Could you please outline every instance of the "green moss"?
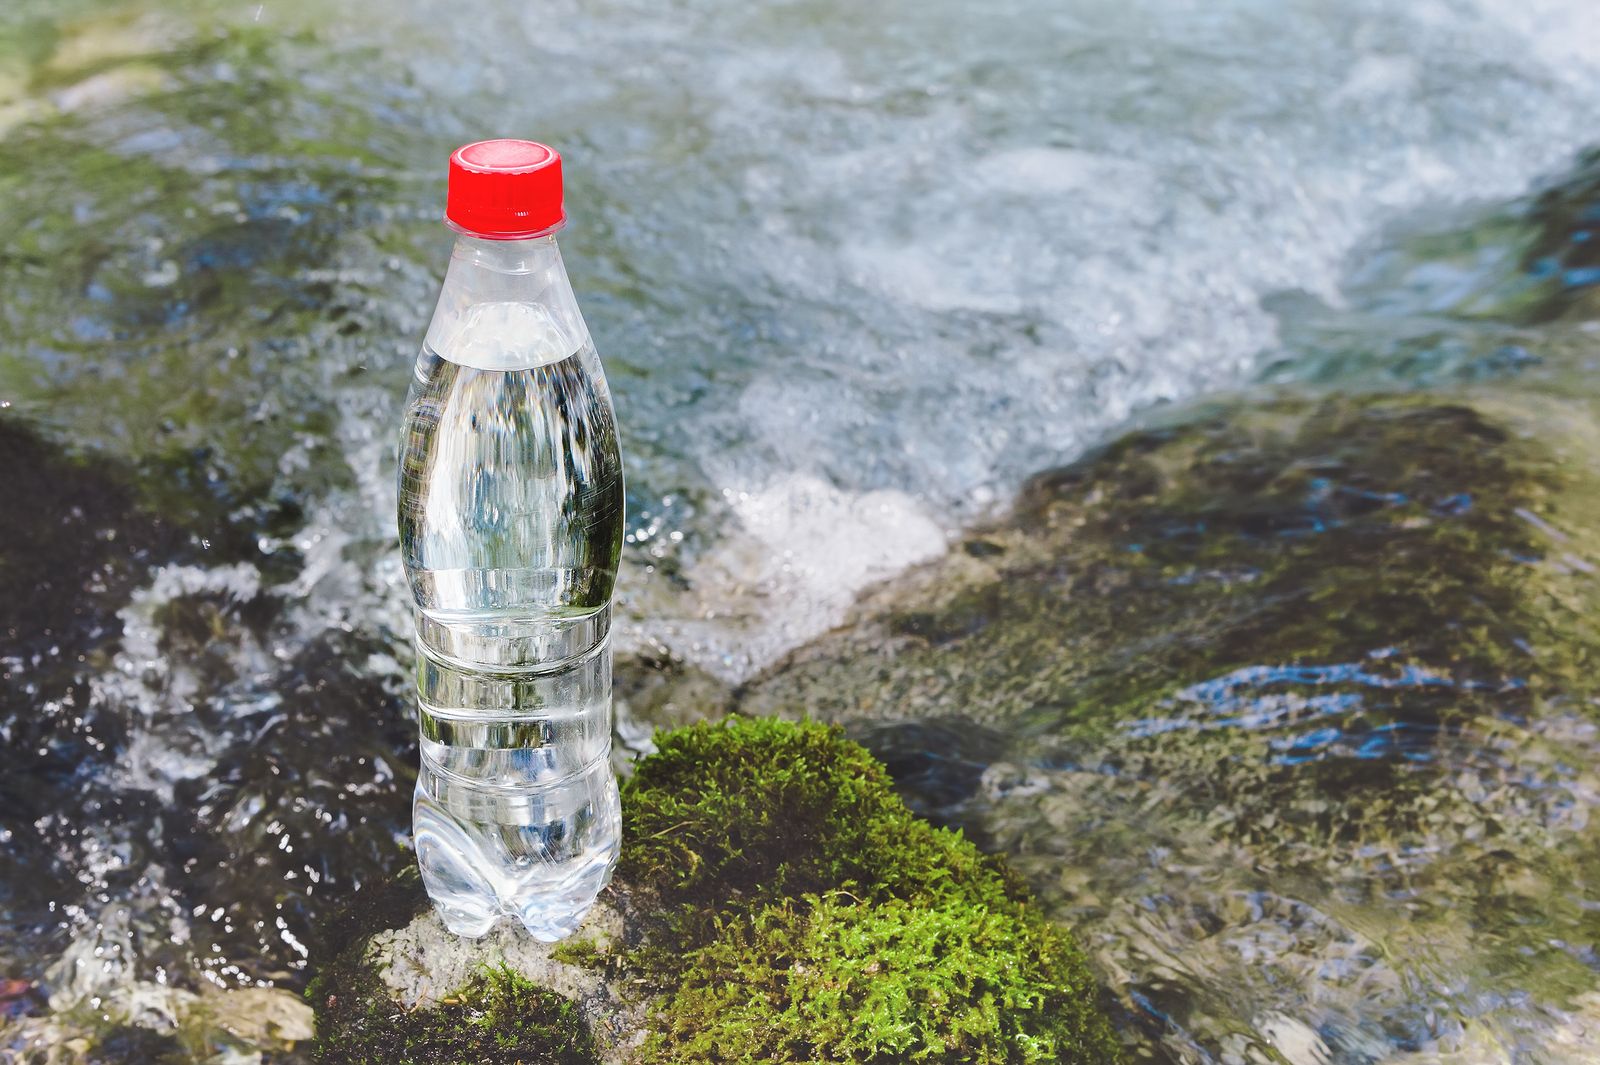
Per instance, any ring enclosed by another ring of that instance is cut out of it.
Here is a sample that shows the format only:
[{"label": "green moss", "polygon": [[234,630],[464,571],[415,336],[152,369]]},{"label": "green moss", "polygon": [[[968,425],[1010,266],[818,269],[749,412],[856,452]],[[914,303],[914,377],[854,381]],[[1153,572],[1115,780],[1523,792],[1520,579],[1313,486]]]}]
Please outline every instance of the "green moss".
[{"label": "green moss", "polygon": [[1119,1054],[1084,959],[1068,936],[1035,916],[1017,883],[958,834],[933,827],[912,815],[893,791],[884,768],[834,728],[764,719],[735,719],[720,725],[696,725],[659,738],[660,754],[643,762],[623,793],[628,848],[621,875],[661,904],[652,947],[634,956],[663,992],[645,1059],[652,1062],[1116,1061]]},{"label": "green moss", "polygon": [[562,942],[554,947],[551,952],[551,958],[558,962],[583,968],[596,969],[604,967],[608,952],[601,949],[594,939],[575,939]]},{"label": "green moss", "polygon": [[316,1054],[321,1065],[584,1065],[596,1061],[592,1038],[573,1004],[558,994],[538,987],[506,968],[485,970],[432,1009],[409,1010],[389,999],[379,988],[358,982],[326,996],[318,1015]]},{"label": "green moss", "polygon": [[717,937],[696,953],[659,1017],[663,1027],[648,1047],[647,1060],[664,1062],[730,1061],[890,1063],[907,1061],[1014,1062],[1099,1062],[1115,1060],[1115,1051],[1092,1008],[1093,994],[1063,934],[1011,907],[995,910],[958,902],[932,906],[895,899],[872,905],[838,893],[773,905],[727,920]]},{"label": "green moss", "polygon": [[[1007,869],[959,836],[916,818],[898,798],[882,765],[832,727],[761,719],[735,719],[657,735],[659,753],[644,760],[622,791],[626,843],[617,883],[641,927],[645,944],[623,952],[585,938],[555,949],[554,960],[608,971],[614,985],[656,996],[640,1060],[658,1065],[716,1062],[1064,1062],[1101,1065],[1121,1056],[1085,960],[1068,933],[1042,919]],[[349,915],[324,930],[324,959],[309,995],[317,1010],[318,1062],[337,1065],[588,1061],[594,1049],[574,1009],[509,972],[489,973],[457,992],[439,1008],[411,1012],[393,1002],[365,951],[374,931],[407,924],[424,903],[416,875],[409,870],[399,882],[363,893]]]},{"label": "green moss", "polygon": [[702,724],[658,736],[659,754],[641,762],[636,775],[624,785],[625,851],[619,876],[671,904],[686,904],[698,911],[751,904],[850,887],[879,897],[972,898],[1003,903],[1013,891],[996,864],[952,833],[941,831],[912,816],[900,800],[883,765],[836,730],[822,725],[747,718],[716,725]]}]

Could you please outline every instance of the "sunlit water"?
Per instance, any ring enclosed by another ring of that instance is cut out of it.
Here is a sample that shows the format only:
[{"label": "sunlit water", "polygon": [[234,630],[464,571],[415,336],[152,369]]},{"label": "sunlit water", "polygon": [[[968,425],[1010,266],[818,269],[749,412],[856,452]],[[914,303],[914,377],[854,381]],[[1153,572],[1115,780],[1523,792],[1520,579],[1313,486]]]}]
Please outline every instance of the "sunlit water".
[{"label": "sunlit water", "polygon": [[[735,679],[836,622],[861,586],[942,550],[955,529],[1003,507],[1024,475],[1074,456],[1136,411],[1247,379],[1430,382],[1506,349],[1501,329],[1467,323],[1429,332],[1430,306],[1456,306],[1519,252],[1514,220],[1479,234],[1482,262],[1383,243],[1392,227],[1479,223],[1461,204],[1515,198],[1594,136],[1600,30],[1583,0],[1346,3],[841,4],[490,4],[471,20],[422,4],[20,3],[0,10],[0,205],[9,240],[0,262],[0,404],[100,470],[83,475],[34,455],[62,544],[41,536],[38,602],[85,605],[32,618],[1,651],[8,755],[0,976],[42,980],[56,1008],[128,1009],[155,1024],[173,1008],[161,988],[301,983],[318,908],[396,865],[409,791],[408,596],[393,539],[392,435],[449,239],[438,221],[448,149],[481,134],[540,135],[566,154],[573,222],[562,243],[616,394],[632,495],[616,639],[623,648],[661,648]],[[1281,907],[1282,921],[1237,920],[1297,940],[1229,940],[1170,966],[1205,1016],[1164,1041],[1192,1061],[1320,1061],[1333,1052],[1293,1011],[1302,989],[1353,971],[1340,933],[1293,898],[1240,891],[1241,908]],[[1170,926],[1184,921],[1186,879],[1107,867],[1106,881]],[[1427,1041],[1379,1028],[1333,1043],[1341,1061],[1405,1061]],[[1573,1020],[1512,1003],[1503,1010],[1585,1061]],[[1298,975],[1237,992],[1238,958],[1297,958]],[[1387,994],[1418,1010],[1405,965]],[[485,52],[485,25],[516,46]],[[1151,932],[1150,951],[1192,940]]]}]

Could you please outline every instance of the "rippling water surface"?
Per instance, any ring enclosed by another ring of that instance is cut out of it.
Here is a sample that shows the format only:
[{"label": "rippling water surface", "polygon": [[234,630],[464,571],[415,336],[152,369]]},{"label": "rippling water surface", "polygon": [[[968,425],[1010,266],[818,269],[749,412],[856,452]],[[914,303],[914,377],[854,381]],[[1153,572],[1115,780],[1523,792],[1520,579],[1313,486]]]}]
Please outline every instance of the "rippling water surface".
[{"label": "rippling water surface", "polygon": [[[616,396],[631,476],[622,640],[737,682],[841,620],[858,590],[941,552],[963,527],[1001,511],[1027,475],[1074,458],[1139,411],[1262,378],[1292,390],[1425,386],[1538,372],[1585,389],[1587,258],[1561,247],[1527,259],[1538,221],[1523,198],[1595,138],[1600,32],[1583,0],[1385,2],[782,3],[483,3],[469,17],[417,0],[339,4],[10,2],[0,16],[0,443],[13,502],[0,516],[0,654],[6,771],[0,779],[0,979],[36,983],[0,1000],[26,1042],[46,1015],[161,1025],[220,988],[301,985],[318,908],[402,862],[413,750],[406,714],[407,611],[393,539],[392,443],[400,400],[449,244],[438,217],[449,148],[483,134],[537,135],[565,152],[572,222],[562,244]],[[1347,936],[1284,884],[1236,900],[1283,916],[1232,926],[1300,939],[1220,939],[1166,970],[1193,1012],[1146,1051],[1184,1061],[1499,1061],[1495,1047],[1431,1042],[1407,1021],[1338,1040],[1307,1025],[1297,997],[1352,970]],[[1262,729],[1283,713],[1330,718],[1283,747],[1283,767],[1332,743],[1406,750],[1404,731],[1336,735],[1337,701],[1363,689],[1443,683],[1353,662],[1227,672],[1118,725],[1128,743],[1171,732]],[[1460,986],[1534,1033],[1516,1060],[1591,1060],[1593,943],[1573,943],[1559,1008],[1550,996],[1462,972]],[[1141,869],[1105,882],[1169,927],[1196,916],[1183,874]],[[1571,884],[1522,883],[1593,913],[1571,868]],[[1241,957],[1262,982],[1295,989],[1233,997]],[[1587,755],[1595,741],[1579,713],[1562,742]],[[1428,746],[1473,772],[1481,746]],[[1489,905],[1478,919],[1492,930],[1516,915]],[[1026,858],[1038,841],[995,835]],[[1591,790],[1564,799],[1586,818]]]}]

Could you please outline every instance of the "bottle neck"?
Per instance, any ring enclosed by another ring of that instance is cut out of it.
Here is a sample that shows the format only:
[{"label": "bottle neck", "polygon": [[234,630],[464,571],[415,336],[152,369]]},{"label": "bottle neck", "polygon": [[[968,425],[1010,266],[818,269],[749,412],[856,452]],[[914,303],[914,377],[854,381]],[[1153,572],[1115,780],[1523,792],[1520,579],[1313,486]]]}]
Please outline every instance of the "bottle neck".
[{"label": "bottle neck", "polygon": [[553,235],[524,240],[493,240],[462,234],[456,242],[427,336],[427,346],[445,359],[481,369],[512,370],[548,364],[573,354],[590,339]]},{"label": "bottle neck", "polygon": [[500,275],[526,275],[549,269],[552,262],[559,268],[560,256],[554,233],[528,239],[507,240],[486,238],[459,232],[452,253],[451,269],[481,270]]}]

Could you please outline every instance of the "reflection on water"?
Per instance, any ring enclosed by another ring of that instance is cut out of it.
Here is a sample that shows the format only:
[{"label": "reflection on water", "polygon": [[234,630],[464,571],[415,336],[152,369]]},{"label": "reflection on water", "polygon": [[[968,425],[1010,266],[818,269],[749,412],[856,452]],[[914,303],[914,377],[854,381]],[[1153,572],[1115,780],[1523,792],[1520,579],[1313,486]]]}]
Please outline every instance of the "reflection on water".
[{"label": "reflection on water", "polygon": [[[615,390],[631,473],[623,640],[741,680],[841,619],[855,593],[1005,506],[1027,474],[1075,457],[1135,411],[1261,375],[1287,390],[1514,387],[1531,400],[1516,425],[1534,439],[1576,430],[1570,395],[1592,395],[1596,188],[1592,160],[1542,197],[1513,202],[1538,176],[1569,166],[1600,90],[1588,5],[1578,0],[1257,4],[901,4],[488,4],[475,19],[440,20],[434,4],[13,1],[0,10],[0,448],[15,506],[0,508],[1,977],[16,1042],[124,1022],[183,1031],[181,1049],[122,1028],[125,1056],[200,1055],[289,1039],[251,1028],[214,993],[301,985],[322,908],[405,861],[407,615],[390,523],[396,411],[450,241],[437,222],[448,149],[480,133],[539,133],[570,158],[574,224],[562,240]],[[851,637],[932,648],[923,687],[961,693],[918,718],[875,689],[864,730],[926,807],[1016,854],[1049,905],[1082,928],[1145,1051],[1183,1061],[1581,1061],[1593,1056],[1593,730],[1575,666],[1506,573],[1589,574],[1588,514],[1553,514],[1487,466],[1427,475],[1434,429],[1466,453],[1501,454],[1493,411],[1354,419],[1396,470],[1358,477],[1318,452],[1283,454],[1213,426],[1217,462],[1141,471],[1194,482],[1183,506],[1119,509],[1114,553],[1082,574],[1047,556],[1028,574]],[[1016,548],[969,538],[956,563],[1011,566]],[[1050,679],[1064,662],[1084,665],[1067,700]],[[1548,584],[1538,593],[1570,609],[1579,585]],[[1054,621],[1044,637],[1011,624],[1037,610]],[[481,26],[523,43],[485,55]],[[825,713],[836,693],[821,685],[802,701]]]}]

